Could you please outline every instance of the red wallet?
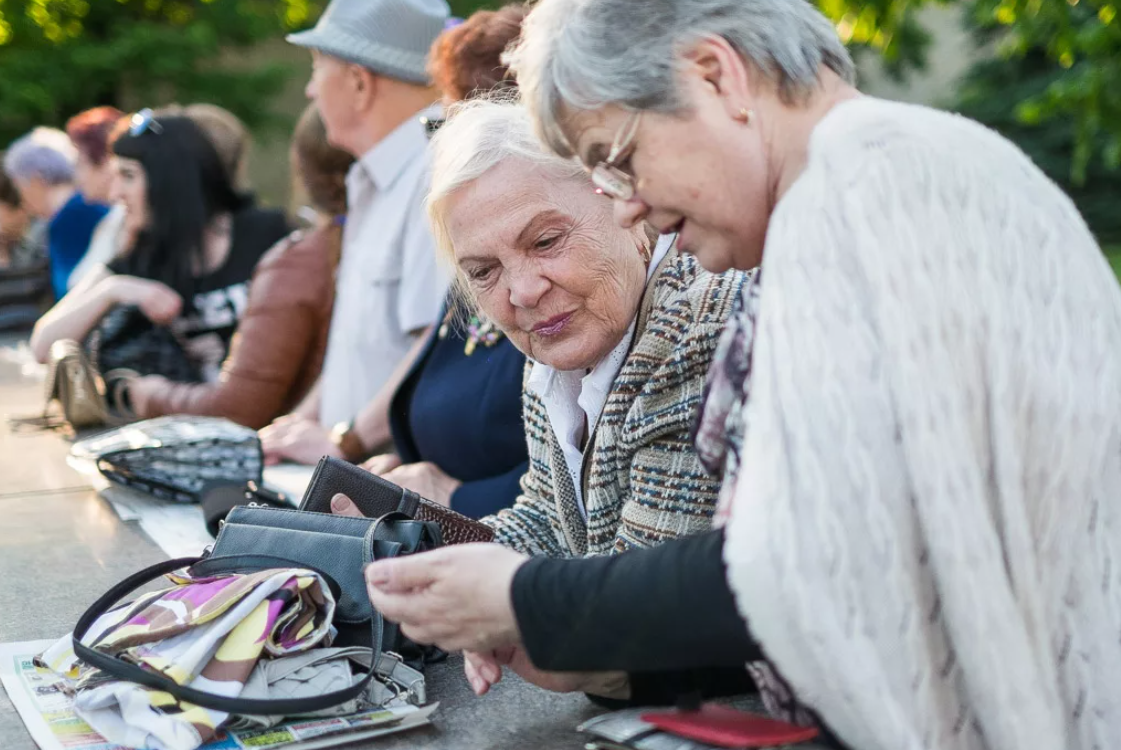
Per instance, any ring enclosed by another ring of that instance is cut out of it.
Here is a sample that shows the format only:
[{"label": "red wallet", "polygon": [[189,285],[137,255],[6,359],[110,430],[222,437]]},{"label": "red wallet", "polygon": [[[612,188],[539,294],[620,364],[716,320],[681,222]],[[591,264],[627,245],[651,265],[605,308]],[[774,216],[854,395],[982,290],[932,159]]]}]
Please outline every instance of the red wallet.
[{"label": "red wallet", "polygon": [[813,727],[803,727],[713,704],[706,704],[696,711],[676,711],[648,713],[641,716],[641,720],[675,736],[725,748],[759,748],[794,744],[811,740],[818,736],[819,730]]}]

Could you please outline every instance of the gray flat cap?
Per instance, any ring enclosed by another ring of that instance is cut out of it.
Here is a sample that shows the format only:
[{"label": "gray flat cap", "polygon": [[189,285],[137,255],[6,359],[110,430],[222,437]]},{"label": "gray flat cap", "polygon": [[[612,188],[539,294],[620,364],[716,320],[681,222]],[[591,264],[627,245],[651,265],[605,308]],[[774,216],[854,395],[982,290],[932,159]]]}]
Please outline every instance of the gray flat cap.
[{"label": "gray flat cap", "polygon": [[385,76],[412,83],[424,84],[429,81],[426,66],[428,52],[434,40],[443,30],[451,12],[446,0],[332,0],[314,28],[286,36],[290,43],[319,51],[363,66]]}]

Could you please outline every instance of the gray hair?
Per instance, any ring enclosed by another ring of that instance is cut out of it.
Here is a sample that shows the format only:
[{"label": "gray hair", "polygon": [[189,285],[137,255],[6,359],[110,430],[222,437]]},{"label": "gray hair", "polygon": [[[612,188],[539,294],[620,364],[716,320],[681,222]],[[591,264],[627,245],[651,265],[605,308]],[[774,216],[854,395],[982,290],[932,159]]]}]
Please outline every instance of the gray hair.
[{"label": "gray hair", "polygon": [[441,260],[454,267],[454,243],[447,226],[445,213],[446,203],[451,195],[508,159],[518,159],[531,165],[552,170],[557,177],[582,180],[590,182],[582,166],[573,160],[561,158],[547,150],[535,135],[527,112],[516,100],[508,96],[502,97],[484,97],[457,103],[450,108],[445,124],[437,131],[430,142],[431,172],[430,190],[427,199],[427,210],[433,234]]},{"label": "gray hair", "polygon": [[574,154],[561,125],[565,110],[596,110],[612,104],[635,111],[650,110],[672,113],[684,110],[677,79],[679,52],[709,34],[722,37],[775,84],[781,100],[791,105],[805,102],[819,85],[819,71],[822,64],[850,83],[855,83],[855,65],[829,20],[805,0],[617,0],[540,0],[524,22],[521,40],[507,58],[540,136],[562,157]]},{"label": "gray hair", "polygon": [[27,180],[36,177],[51,185],[73,182],[76,157],[76,150],[65,132],[51,128],[39,127],[18,139],[10,146],[4,157],[3,169],[13,179]]}]

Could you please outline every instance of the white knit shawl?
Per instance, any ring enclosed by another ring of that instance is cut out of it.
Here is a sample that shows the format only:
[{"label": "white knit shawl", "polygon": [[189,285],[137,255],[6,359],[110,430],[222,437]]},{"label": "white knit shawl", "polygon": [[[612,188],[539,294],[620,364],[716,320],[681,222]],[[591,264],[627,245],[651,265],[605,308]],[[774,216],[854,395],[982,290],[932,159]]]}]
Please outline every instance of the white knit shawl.
[{"label": "white knit shawl", "polygon": [[767,236],[746,435],[725,555],[739,608],[781,675],[854,750],[1121,750],[1121,288],[1071,202],[1010,142],[966,119],[918,107],[862,98],[836,107],[813,134],[808,167],[775,210]]}]

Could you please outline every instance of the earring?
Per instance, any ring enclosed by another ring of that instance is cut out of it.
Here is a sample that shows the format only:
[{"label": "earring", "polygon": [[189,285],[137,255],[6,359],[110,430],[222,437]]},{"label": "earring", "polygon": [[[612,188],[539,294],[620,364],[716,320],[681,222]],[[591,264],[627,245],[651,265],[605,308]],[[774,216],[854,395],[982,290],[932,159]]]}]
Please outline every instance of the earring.
[{"label": "earring", "polygon": [[746,125],[750,123],[750,119],[754,116],[754,111],[750,110],[745,107],[741,107],[735,119]]},{"label": "earring", "polygon": [[652,260],[652,249],[651,245],[647,244],[642,246],[641,251],[641,255],[644,261],[645,265],[649,266]]}]

